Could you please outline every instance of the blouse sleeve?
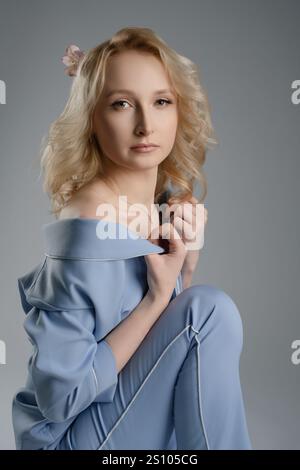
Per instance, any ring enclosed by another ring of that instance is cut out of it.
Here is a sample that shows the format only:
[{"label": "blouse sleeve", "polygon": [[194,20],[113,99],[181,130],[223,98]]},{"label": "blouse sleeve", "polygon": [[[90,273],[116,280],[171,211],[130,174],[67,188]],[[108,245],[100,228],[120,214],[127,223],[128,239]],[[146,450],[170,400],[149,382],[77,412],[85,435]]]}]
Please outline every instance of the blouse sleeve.
[{"label": "blouse sleeve", "polygon": [[113,400],[118,380],[118,375],[114,355],[109,345],[104,339],[97,342],[93,334],[94,320],[94,312],[89,309],[79,309],[67,311],[51,311],[34,308],[27,315],[24,323],[24,327],[33,346],[33,353],[29,360],[28,369],[35,387],[37,404],[45,417],[54,422],[64,421],[79,413],[87,407],[94,401],[103,402],[109,402]]},{"label": "blouse sleeve", "polygon": [[[113,402],[118,380],[117,364],[112,350],[105,337],[113,327],[111,323],[111,317],[116,316],[121,307],[124,272],[117,263],[103,264],[77,261],[47,259],[31,272],[18,279],[21,302],[26,315],[23,326],[33,347],[33,351],[28,363],[28,371],[31,376],[38,406],[45,417],[54,422],[61,422],[78,414],[94,402]],[[120,289],[110,296],[111,287],[116,280]]]}]

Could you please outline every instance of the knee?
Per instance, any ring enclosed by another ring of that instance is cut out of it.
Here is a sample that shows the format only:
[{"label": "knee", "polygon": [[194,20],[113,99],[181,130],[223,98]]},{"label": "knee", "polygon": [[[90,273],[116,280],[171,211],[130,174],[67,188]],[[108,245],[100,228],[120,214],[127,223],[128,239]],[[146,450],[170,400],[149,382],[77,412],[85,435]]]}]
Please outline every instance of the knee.
[{"label": "knee", "polygon": [[210,325],[207,324],[207,328],[214,327],[221,335],[223,340],[236,345],[239,350],[241,350],[243,343],[243,325],[241,316],[238,308],[231,296],[221,289],[211,285],[200,284],[198,285],[194,285],[184,290],[185,294],[188,298],[191,306],[192,304],[195,308],[193,310],[200,313],[201,321],[200,327],[206,324],[206,320],[210,319]]}]

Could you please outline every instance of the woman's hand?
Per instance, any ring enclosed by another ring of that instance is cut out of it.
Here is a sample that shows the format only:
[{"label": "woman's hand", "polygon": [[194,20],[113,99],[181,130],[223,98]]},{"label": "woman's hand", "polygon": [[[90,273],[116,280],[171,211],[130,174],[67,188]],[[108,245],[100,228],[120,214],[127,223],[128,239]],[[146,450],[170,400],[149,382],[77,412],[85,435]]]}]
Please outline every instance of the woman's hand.
[{"label": "woman's hand", "polygon": [[[170,298],[176,285],[176,281],[182,267],[186,254],[186,247],[177,231],[171,223],[163,223],[159,228],[159,235],[163,237],[163,241],[168,243],[168,252],[161,254],[155,253],[144,256],[147,266],[147,279],[149,290],[149,294],[153,300],[161,302],[166,306],[169,302]],[[162,245],[160,238],[154,238],[148,237],[149,241],[159,246]]]},{"label": "woman's hand", "polygon": [[[198,262],[204,239],[204,231],[207,221],[208,216],[207,214],[207,210],[203,205],[198,208],[200,209],[198,213],[196,212],[199,201],[194,197],[191,197],[187,202],[175,203],[177,207],[174,214],[173,224],[180,236],[187,249],[185,258],[181,272],[182,272],[183,288],[189,287],[191,283],[193,274],[196,268]],[[170,204],[170,205],[174,204],[174,199]],[[198,240],[198,243],[192,240]]]}]

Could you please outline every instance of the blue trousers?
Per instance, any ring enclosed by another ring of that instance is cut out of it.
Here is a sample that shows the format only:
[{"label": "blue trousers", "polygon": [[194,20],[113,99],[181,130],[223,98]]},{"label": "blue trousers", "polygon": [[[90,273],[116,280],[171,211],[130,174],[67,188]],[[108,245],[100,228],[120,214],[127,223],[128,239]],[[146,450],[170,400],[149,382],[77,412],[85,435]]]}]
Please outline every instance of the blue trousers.
[{"label": "blue trousers", "polygon": [[216,287],[201,284],[192,286],[183,291],[172,300],[150,330],[133,355],[118,375],[119,380],[114,399],[112,403],[100,403],[94,402],[77,416],[68,429],[56,449],[124,450],[175,449],[189,450],[252,449],[247,427],[239,373],[239,362],[243,344],[243,327],[241,317],[236,305],[229,295]]}]

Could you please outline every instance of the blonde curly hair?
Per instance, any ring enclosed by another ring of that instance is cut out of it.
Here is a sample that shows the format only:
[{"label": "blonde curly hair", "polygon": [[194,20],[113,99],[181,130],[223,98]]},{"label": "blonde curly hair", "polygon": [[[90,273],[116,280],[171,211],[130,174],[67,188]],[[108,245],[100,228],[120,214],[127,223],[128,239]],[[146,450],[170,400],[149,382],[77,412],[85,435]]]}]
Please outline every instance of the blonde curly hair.
[{"label": "blonde curly hair", "polygon": [[203,168],[207,149],[218,143],[214,135],[207,97],[199,80],[199,73],[196,65],[189,59],[179,54],[172,49],[156,34],[150,28],[126,27],[117,32],[112,38],[87,51],[78,65],[78,69],[72,84],[69,98],[62,113],[50,126],[47,136],[43,138],[40,151],[41,157],[41,168],[44,175],[43,189],[51,198],[51,213],[57,216],[60,211],[79,188],[103,173],[103,154],[93,134],[93,113],[104,86],[108,60],[113,55],[129,49],[149,52],[160,59],[177,94],[178,112],[178,125],[174,145],[171,152],[159,165],[157,183],[155,191],[155,202],[159,202],[160,198],[171,184],[172,190],[172,200],[182,202],[192,197],[195,180],[199,181],[203,190],[200,200],[201,204],[207,195],[207,183]]}]

